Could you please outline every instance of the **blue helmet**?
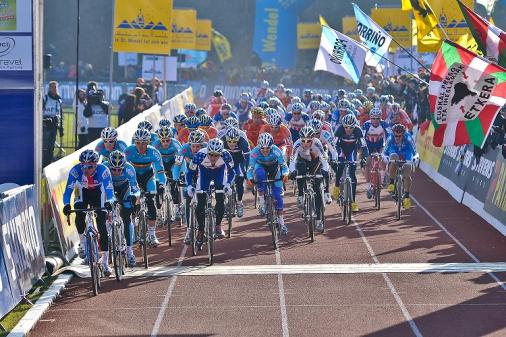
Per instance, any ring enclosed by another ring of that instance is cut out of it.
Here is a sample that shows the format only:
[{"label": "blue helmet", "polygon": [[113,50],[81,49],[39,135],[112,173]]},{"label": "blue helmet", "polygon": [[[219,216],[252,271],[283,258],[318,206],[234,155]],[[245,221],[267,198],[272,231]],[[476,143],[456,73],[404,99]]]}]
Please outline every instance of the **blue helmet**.
[{"label": "blue helmet", "polygon": [[109,163],[111,168],[124,168],[124,167],[126,163],[126,159],[125,155],[121,151],[115,150],[116,151],[112,151],[109,156]]},{"label": "blue helmet", "polygon": [[200,125],[203,126],[211,126],[213,124],[213,120],[212,119],[209,115],[205,114],[200,116],[199,117],[200,121]]},{"label": "blue helmet", "polygon": [[170,127],[171,125],[171,123],[169,119],[163,118],[159,121],[159,127],[167,126]]},{"label": "blue helmet", "polygon": [[185,124],[188,129],[196,129],[201,125],[199,117],[193,116],[191,117],[189,117],[185,122]]},{"label": "blue helmet", "polygon": [[87,164],[98,163],[99,159],[99,155],[94,151],[90,149],[87,149],[82,152],[79,157],[79,160],[81,164]]}]

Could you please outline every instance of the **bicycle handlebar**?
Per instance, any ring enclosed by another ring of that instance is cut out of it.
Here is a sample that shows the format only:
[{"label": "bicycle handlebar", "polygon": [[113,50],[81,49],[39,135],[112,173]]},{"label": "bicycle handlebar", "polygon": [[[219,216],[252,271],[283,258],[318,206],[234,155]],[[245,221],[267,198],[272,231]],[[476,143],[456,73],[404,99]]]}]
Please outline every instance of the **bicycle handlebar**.
[{"label": "bicycle handlebar", "polygon": [[[108,209],[104,207],[91,207],[93,208],[77,209],[70,210],[70,213],[83,212],[90,212],[106,210]],[[70,225],[70,218],[67,214],[66,219],[67,217],[67,223],[69,227]]]},{"label": "bicycle handlebar", "polygon": [[323,175],[319,174],[315,175],[311,175],[308,174],[304,175],[298,175],[295,177],[296,179],[315,178],[323,178]]}]

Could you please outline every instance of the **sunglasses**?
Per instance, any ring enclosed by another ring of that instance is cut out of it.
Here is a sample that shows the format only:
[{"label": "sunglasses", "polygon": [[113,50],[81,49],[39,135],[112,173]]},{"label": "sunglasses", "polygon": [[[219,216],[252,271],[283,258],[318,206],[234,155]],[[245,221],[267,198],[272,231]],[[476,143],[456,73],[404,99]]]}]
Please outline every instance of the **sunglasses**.
[{"label": "sunglasses", "polygon": [[380,118],[376,117],[372,117],[371,120],[380,120]]},{"label": "sunglasses", "polygon": [[172,140],[169,138],[163,138],[159,140],[163,143],[168,143]]},{"label": "sunglasses", "polygon": [[97,164],[90,164],[88,165],[84,165],[81,167],[85,170],[89,170],[97,167]]},{"label": "sunglasses", "polygon": [[145,145],[146,145],[150,142],[148,141],[135,141],[136,144]]},{"label": "sunglasses", "polygon": [[404,135],[402,134],[394,134],[394,137],[396,138],[400,138]]},{"label": "sunglasses", "polygon": [[270,151],[271,148],[269,147],[261,147],[260,150],[265,151]]},{"label": "sunglasses", "polygon": [[221,155],[218,153],[209,153],[207,154],[211,157],[218,157]]},{"label": "sunglasses", "polygon": [[305,144],[310,143],[314,140],[310,139],[301,139],[301,142]]},{"label": "sunglasses", "polygon": [[121,173],[123,170],[123,168],[111,168],[111,172],[116,173]]},{"label": "sunglasses", "polygon": [[227,143],[231,144],[235,144],[238,143],[238,140],[227,140]]},{"label": "sunglasses", "polygon": [[300,112],[293,112],[293,115],[299,115],[302,113]]},{"label": "sunglasses", "polygon": [[356,127],[354,126],[344,126],[345,129],[353,129]]},{"label": "sunglasses", "polygon": [[105,138],[103,142],[106,144],[111,144],[115,143],[115,140],[106,139]]}]

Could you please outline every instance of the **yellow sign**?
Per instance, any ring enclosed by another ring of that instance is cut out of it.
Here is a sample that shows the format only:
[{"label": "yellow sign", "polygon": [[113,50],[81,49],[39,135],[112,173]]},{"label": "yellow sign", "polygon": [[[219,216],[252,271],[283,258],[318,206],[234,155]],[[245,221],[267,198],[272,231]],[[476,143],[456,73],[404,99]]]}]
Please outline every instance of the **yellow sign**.
[{"label": "yellow sign", "polygon": [[[411,25],[410,12],[404,11],[400,8],[372,8],[371,13],[371,18],[378,24],[402,46],[407,48],[411,47]],[[394,41],[391,45],[391,49],[396,49],[397,45]]]},{"label": "yellow sign", "polygon": [[150,54],[169,54],[171,47],[171,32],[170,25],[172,18],[172,0],[115,0],[114,25],[113,51],[118,52],[130,52]]},{"label": "yellow sign", "polygon": [[176,9],[173,11],[172,30],[172,49],[195,49],[196,45],[197,25],[197,11],[194,9]]},{"label": "yellow sign", "polygon": [[197,24],[196,43],[195,50],[199,50],[210,51],[211,49],[212,24],[212,20],[197,20]]},{"label": "yellow sign", "polygon": [[215,49],[219,59],[221,63],[231,58],[232,58],[231,46],[227,38],[223,35],[214,29],[212,29],[212,43]]},{"label": "yellow sign", "polygon": [[356,20],[354,16],[344,16],[342,19],[342,33],[355,40],[356,41],[360,41],[360,38],[358,34]]},{"label": "yellow sign", "polygon": [[318,49],[320,44],[321,28],[321,23],[297,23],[297,45],[298,49]]},{"label": "yellow sign", "polygon": [[439,167],[444,147],[435,147],[432,143],[434,132],[434,128],[431,122],[428,127],[423,134],[419,130],[419,134],[417,135],[416,148],[419,154],[420,160],[428,164],[436,173]]},{"label": "yellow sign", "polygon": [[[428,1],[436,16],[442,29],[448,34],[448,38],[456,42],[459,38],[462,35],[469,32],[469,28],[458,5],[457,1],[428,0]],[[461,0],[461,2],[470,8],[474,8],[474,0]],[[442,36],[444,37],[444,32]]]}]

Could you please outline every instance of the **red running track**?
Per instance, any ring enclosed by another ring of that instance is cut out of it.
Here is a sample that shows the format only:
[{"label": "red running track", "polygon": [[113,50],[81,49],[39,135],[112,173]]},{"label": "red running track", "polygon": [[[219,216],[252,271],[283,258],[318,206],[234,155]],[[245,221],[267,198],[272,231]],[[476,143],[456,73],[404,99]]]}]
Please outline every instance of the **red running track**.
[{"label": "red running track", "polygon": [[[404,273],[284,274],[149,277],[145,276],[127,278],[118,283],[113,277],[104,282],[99,297],[92,296],[88,279],[74,279],[33,330],[31,336],[335,336],[506,336],[506,287],[502,282],[506,280],[506,273],[489,274],[480,272],[426,273],[408,272]],[[247,195],[245,216],[234,223],[233,237],[216,242],[216,266],[231,266],[338,264],[429,263],[472,262],[502,262],[506,253],[505,239],[482,219],[457,202],[423,173],[417,172],[415,176],[413,207],[404,212],[400,221],[394,220],[394,204],[384,191],[381,211],[374,211],[372,202],[365,199],[364,184],[359,184],[357,198],[361,210],[354,216],[355,222],[347,227],[340,219],[335,203],[327,209],[327,230],[310,243],[291,192],[286,193],[286,217],[290,233],[284,237],[278,254],[272,250],[269,232],[253,207],[252,197]],[[181,243],[184,232],[182,228],[176,228],[176,244],[169,248],[163,231],[159,235],[162,245],[149,251],[151,264],[157,266],[176,265],[184,249]],[[194,258],[188,249],[179,262],[183,266],[205,265],[208,261],[204,253]],[[431,219],[426,212],[430,213],[438,223]]]}]

